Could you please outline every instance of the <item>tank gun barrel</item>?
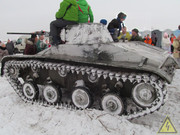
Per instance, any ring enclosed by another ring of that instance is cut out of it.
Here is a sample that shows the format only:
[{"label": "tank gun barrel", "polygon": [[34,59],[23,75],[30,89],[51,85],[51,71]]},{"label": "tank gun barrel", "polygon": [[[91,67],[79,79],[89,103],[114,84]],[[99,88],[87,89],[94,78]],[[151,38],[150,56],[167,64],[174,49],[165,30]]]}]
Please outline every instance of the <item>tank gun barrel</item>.
[{"label": "tank gun barrel", "polygon": [[18,32],[7,32],[7,34],[21,35],[30,35],[34,34],[39,35],[45,35],[47,38],[49,36],[49,32],[43,31],[39,31],[30,33]]},{"label": "tank gun barrel", "polygon": [[7,34],[11,34],[20,35],[27,35],[36,34],[34,33],[27,33],[15,32],[7,32]]}]

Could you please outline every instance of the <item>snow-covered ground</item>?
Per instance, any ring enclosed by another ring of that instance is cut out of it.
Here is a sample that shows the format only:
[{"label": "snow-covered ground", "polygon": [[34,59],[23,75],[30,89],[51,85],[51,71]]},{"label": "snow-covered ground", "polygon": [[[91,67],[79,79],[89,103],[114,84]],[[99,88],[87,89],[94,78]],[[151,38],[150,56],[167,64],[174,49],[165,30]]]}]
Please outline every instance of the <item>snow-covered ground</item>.
[{"label": "snow-covered ground", "polygon": [[176,129],[180,132],[180,79],[180,69],[176,73],[174,80],[172,84],[168,86],[169,99],[165,105],[157,112],[141,118],[128,121],[120,117],[115,117],[100,111],[81,111],[59,110],[52,108],[43,107],[37,104],[33,105],[25,103],[21,100],[13,90],[4,77],[0,77],[0,135],[54,135],[155,135],[158,131],[161,126],[163,121],[167,115],[169,116]]}]

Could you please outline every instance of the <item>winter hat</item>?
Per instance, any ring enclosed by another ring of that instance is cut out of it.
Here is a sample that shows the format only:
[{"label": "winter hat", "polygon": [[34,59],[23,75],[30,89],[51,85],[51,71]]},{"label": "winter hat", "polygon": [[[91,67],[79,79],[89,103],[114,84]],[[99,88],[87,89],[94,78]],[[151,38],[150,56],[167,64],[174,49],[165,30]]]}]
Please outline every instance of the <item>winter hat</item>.
[{"label": "winter hat", "polygon": [[164,34],[164,38],[168,38],[168,33],[165,32]]},{"label": "winter hat", "polygon": [[105,19],[101,19],[100,22],[101,23],[105,25],[107,24],[107,20]]},{"label": "winter hat", "polygon": [[138,34],[139,32],[139,30],[135,28],[136,29],[131,30]]},{"label": "winter hat", "polygon": [[127,16],[125,16],[127,15],[122,12],[121,11],[118,15],[118,18],[123,19],[125,20]]},{"label": "winter hat", "polygon": [[31,37],[31,39],[36,38],[38,36],[36,34],[32,34]]}]

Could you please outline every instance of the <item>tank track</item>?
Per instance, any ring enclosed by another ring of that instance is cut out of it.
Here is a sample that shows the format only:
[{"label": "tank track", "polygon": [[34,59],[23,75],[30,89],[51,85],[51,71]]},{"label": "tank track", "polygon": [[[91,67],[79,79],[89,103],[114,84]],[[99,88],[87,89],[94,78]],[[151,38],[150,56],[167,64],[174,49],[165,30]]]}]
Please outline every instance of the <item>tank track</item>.
[{"label": "tank track", "polygon": [[[39,69],[53,70],[58,71],[66,69],[70,72],[84,75],[85,74],[93,74],[99,76],[97,77],[102,77],[105,79],[109,77],[110,79],[111,80],[116,79],[117,81],[121,80],[125,83],[128,79],[131,83],[137,82],[138,83],[142,82],[149,83],[155,88],[157,94],[157,98],[152,102],[151,107],[147,107],[142,109],[140,107],[140,110],[136,104],[136,108],[133,112],[129,112],[126,114],[120,115],[126,119],[132,119],[147,115],[147,114],[152,113],[159,110],[160,108],[164,103],[167,99],[167,92],[165,84],[166,82],[164,81],[160,78],[155,75],[151,75],[146,73],[142,73],[134,74],[136,73],[118,72],[112,72],[109,70],[104,70],[96,68],[83,66],[72,66],[68,64],[62,63],[42,62],[43,61],[33,60],[28,60],[22,61],[16,60],[6,61],[4,68],[4,74],[8,81],[15,91],[24,102],[33,104],[37,104],[48,107],[50,106],[59,109],[64,109],[75,110],[79,109],[72,104],[73,103],[62,102],[55,104],[50,104],[40,99],[33,101],[35,100],[29,100],[23,95],[22,90],[23,85],[21,81],[18,77],[20,72],[16,72],[18,73],[12,75],[10,72],[9,67],[16,67],[14,68],[18,71],[21,69],[24,69],[28,67],[34,69],[38,68]],[[97,109],[102,110],[99,108],[94,108]],[[91,108],[87,110],[92,110]]]}]

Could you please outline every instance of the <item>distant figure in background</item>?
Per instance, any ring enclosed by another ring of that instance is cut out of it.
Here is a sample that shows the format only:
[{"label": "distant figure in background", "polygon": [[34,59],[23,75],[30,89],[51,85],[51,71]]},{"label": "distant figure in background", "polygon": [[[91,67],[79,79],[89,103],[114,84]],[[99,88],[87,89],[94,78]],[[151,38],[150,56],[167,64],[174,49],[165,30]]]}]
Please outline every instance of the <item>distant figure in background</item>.
[{"label": "distant figure in background", "polygon": [[48,49],[49,47],[50,49],[51,45],[48,40],[47,38],[45,41],[45,44],[46,42]]},{"label": "distant figure in background", "polygon": [[36,34],[32,34],[30,40],[29,38],[26,42],[26,46],[24,52],[25,55],[33,55],[37,53],[37,49],[36,44],[38,39]]},{"label": "distant figure in background", "polygon": [[157,42],[157,39],[158,41],[155,31],[152,35],[151,40],[152,38],[152,45],[155,46],[156,46]]},{"label": "distant figure in background", "polygon": [[1,60],[4,56],[8,55],[8,50],[6,49],[6,45],[0,41],[0,62]]},{"label": "distant figure in background", "polygon": [[122,41],[128,40],[128,42],[131,38],[131,34],[130,36],[129,32],[127,32],[127,28],[125,26],[124,28],[123,26],[122,31],[119,37],[118,36],[118,40],[124,40]]},{"label": "distant figure in background", "polygon": [[105,19],[101,19],[100,22],[101,24],[106,25],[107,25],[107,20]]},{"label": "distant figure in background", "polygon": [[176,29],[173,33],[177,38],[180,34],[180,25],[179,24],[177,31]]},{"label": "distant figure in background", "polygon": [[152,40],[149,34],[146,35],[148,36],[146,36],[144,41],[147,45],[148,44],[152,45]]},{"label": "distant figure in background", "polygon": [[170,53],[171,52],[170,49],[171,43],[169,37],[168,39],[168,34],[166,33],[164,33],[162,41],[162,48]]},{"label": "distant figure in background", "polygon": [[132,36],[130,40],[131,41],[143,41],[141,37],[139,35],[139,30],[135,28],[135,29],[132,30]]},{"label": "distant figure in background", "polygon": [[14,43],[12,41],[11,42],[9,38],[6,45],[6,47],[8,51],[9,55],[13,55],[14,49]]},{"label": "distant figure in background", "polygon": [[76,0],[77,2],[79,11],[78,12],[78,22],[81,23],[88,23],[89,18],[90,18],[90,22],[93,23],[94,20],[93,13],[90,6],[89,5],[86,0]]},{"label": "distant figure in background", "polygon": [[[114,19],[109,23],[108,28],[109,31],[114,41],[114,42],[118,42],[119,40],[118,41],[118,37],[120,34],[121,29],[122,31],[122,27],[124,27],[124,23],[123,22],[126,18],[126,14],[125,14],[121,12],[120,12],[117,17],[117,19]],[[120,30],[117,30],[118,29]]]},{"label": "distant figure in background", "polygon": [[174,40],[173,44],[174,50],[173,54],[174,58],[179,62],[180,65],[180,34],[177,38],[177,39]]},{"label": "distant figure in background", "polygon": [[172,54],[174,50],[173,43],[176,38],[177,37],[173,34],[172,33],[170,38],[171,44],[171,52]]},{"label": "distant figure in background", "polygon": [[41,52],[42,51],[47,48],[48,48],[47,44],[43,42],[45,41],[43,41],[44,39],[44,35],[42,34],[43,35],[39,35],[39,39],[36,44],[37,48],[37,53]]},{"label": "distant figure in background", "polygon": [[143,40],[145,40],[147,37],[148,36],[144,36]]}]

